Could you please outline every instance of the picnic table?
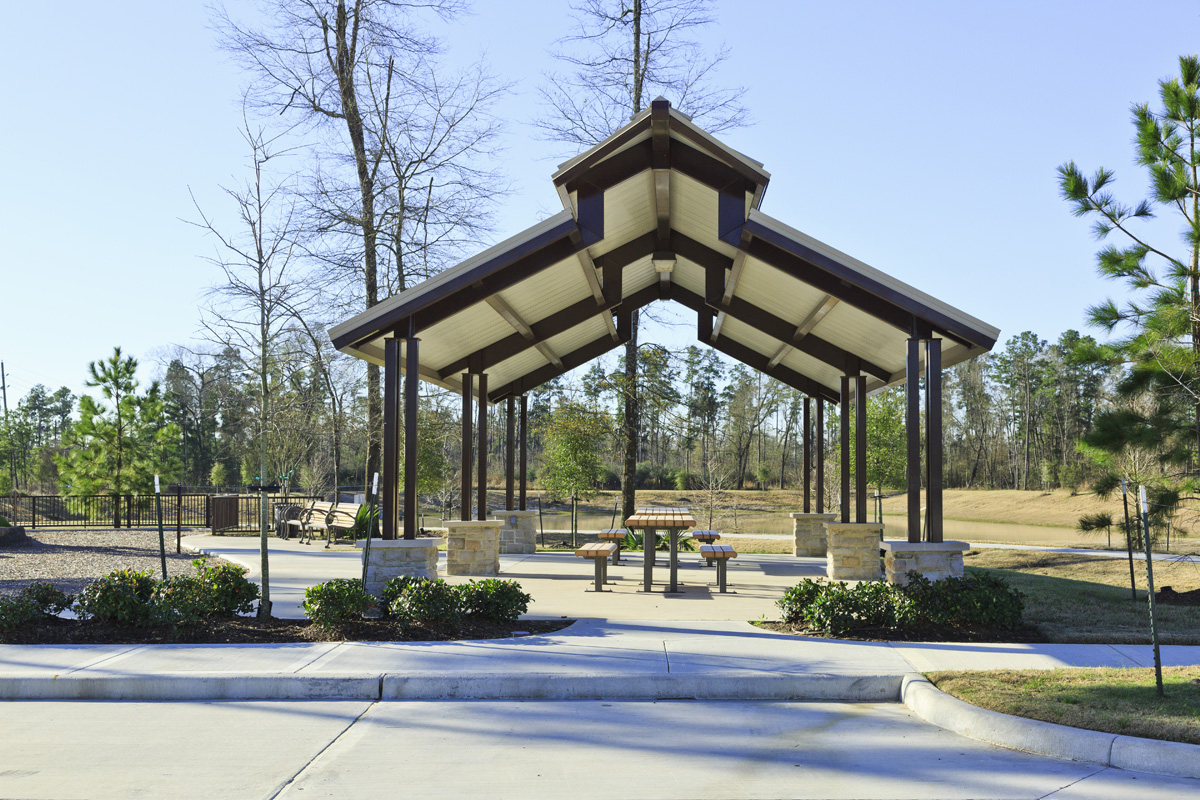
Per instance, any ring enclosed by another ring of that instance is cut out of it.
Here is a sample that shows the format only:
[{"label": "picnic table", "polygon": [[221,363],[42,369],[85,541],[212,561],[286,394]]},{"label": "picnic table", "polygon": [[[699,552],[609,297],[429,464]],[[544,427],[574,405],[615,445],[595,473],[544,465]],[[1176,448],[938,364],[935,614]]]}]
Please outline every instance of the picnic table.
[{"label": "picnic table", "polygon": [[688,508],[680,508],[641,507],[637,509],[636,513],[625,521],[625,528],[633,530],[639,530],[643,533],[644,549],[644,560],[643,591],[652,592],[654,559],[657,531],[667,531],[669,538],[669,572],[670,576],[668,592],[675,593],[679,592],[677,579],[678,563],[678,537],[681,532],[694,527],[696,523]]}]

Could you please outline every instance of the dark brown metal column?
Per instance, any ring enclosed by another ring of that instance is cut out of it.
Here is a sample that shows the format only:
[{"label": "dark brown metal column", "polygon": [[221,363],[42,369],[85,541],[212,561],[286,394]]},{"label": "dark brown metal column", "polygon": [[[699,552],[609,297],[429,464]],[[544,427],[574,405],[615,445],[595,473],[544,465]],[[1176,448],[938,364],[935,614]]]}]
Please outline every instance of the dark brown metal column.
[{"label": "dark brown metal column", "polygon": [[486,373],[479,373],[478,382],[477,463],[477,484],[476,520],[487,520],[487,470],[488,448],[487,385],[487,377]]},{"label": "dark brown metal column", "polygon": [[803,443],[802,447],[803,459],[803,513],[811,513],[811,490],[812,486],[811,463],[811,398],[805,397],[803,407],[802,431]]},{"label": "dark brown metal column", "polygon": [[473,409],[472,405],[473,377],[470,373],[463,373],[462,378],[462,436],[461,459],[461,487],[460,491],[461,521],[467,521],[471,520],[471,492],[472,482],[471,473],[473,466],[472,460],[473,446],[472,423]]},{"label": "dark brown metal column", "polygon": [[520,429],[519,466],[519,493],[518,498],[519,510],[527,510],[527,453],[528,439],[527,432],[528,428],[527,399],[523,393],[519,399]]},{"label": "dark brown metal column", "polygon": [[855,417],[855,519],[856,523],[867,523],[867,479],[866,475],[867,409],[866,376],[860,375],[854,379]]},{"label": "dark brown metal column", "polygon": [[398,441],[400,432],[398,414],[401,399],[398,383],[400,368],[400,340],[387,337],[384,341],[384,379],[383,460],[382,465],[383,479],[382,494],[380,501],[382,528],[382,537],[389,540],[396,538],[399,506],[399,460]]},{"label": "dark brown metal column", "polygon": [[841,522],[850,523],[850,404],[849,400],[850,388],[850,376],[842,375],[840,383],[840,489]]},{"label": "dark brown metal column", "polygon": [[907,505],[907,541],[918,543],[921,539],[921,443],[920,406],[920,340],[915,337],[908,339],[906,361],[906,445]]},{"label": "dark brown metal column", "polygon": [[509,395],[506,399],[506,434],[505,457],[505,510],[511,512],[514,508],[514,477],[515,417],[515,398]]},{"label": "dark brown metal column", "polygon": [[931,542],[943,542],[942,477],[943,459],[941,362],[941,339],[928,339],[926,343],[926,502],[928,521],[927,539]]},{"label": "dark brown metal column", "polygon": [[412,337],[405,339],[405,435],[404,448],[405,458],[403,539],[411,540],[416,538],[418,518],[417,494],[418,476],[418,456],[417,441],[419,397],[419,339]]},{"label": "dark brown metal column", "polygon": [[825,513],[825,447],[824,414],[825,400],[819,397],[816,400],[816,513]]}]

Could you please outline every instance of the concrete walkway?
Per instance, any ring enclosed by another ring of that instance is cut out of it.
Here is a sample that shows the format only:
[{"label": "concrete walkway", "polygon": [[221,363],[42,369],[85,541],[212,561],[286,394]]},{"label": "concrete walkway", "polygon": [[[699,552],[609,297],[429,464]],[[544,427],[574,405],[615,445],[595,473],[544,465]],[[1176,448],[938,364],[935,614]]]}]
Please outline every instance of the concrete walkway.
[{"label": "concrete walkway", "polygon": [[[1124,738],[1078,732],[1021,720],[996,732],[979,711],[922,685],[917,673],[937,670],[1152,665],[1147,646],[857,642],[781,635],[755,627],[746,619],[778,617],[774,599],[803,576],[819,574],[822,560],[775,556],[741,556],[729,573],[736,594],[718,594],[696,555],[683,555],[684,594],[640,593],[640,560],[613,570],[613,593],[588,593],[591,565],[566,553],[503,558],[504,576],[517,578],[535,598],[532,615],[579,620],[558,633],[489,641],[262,645],[0,646],[0,689],[6,722],[0,729],[0,796],[47,797],[216,796],[275,797],[372,797],[393,793],[398,785],[421,797],[655,797],[1192,798],[1200,796],[1200,781],[1119,769],[1108,764],[1192,775],[1196,752],[1160,742],[1147,753]],[[357,576],[360,554],[271,539],[271,564],[276,610],[298,615],[304,587],[329,578]],[[184,543],[252,566],[258,560],[256,539],[190,536]],[[1200,664],[1200,647],[1163,647],[1166,665]],[[58,768],[63,753],[71,753],[71,771]],[[153,740],[154,759],[139,755]],[[1033,748],[1060,758],[1021,752]]]}]

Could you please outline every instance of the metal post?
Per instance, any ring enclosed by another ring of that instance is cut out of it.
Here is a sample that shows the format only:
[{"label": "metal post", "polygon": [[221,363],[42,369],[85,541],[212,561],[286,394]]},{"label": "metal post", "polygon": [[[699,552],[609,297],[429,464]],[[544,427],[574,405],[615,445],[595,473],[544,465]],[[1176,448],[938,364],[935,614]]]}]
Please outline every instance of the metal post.
[{"label": "metal post", "polygon": [[[382,467],[384,485],[381,505],[382,519],[382,538],[388,540],[397,539],[399,503],[399,422],[400,388],[398,384],[400,369],[400,355],[401,341],[396,338],[386,338],[384,342],[385,359],[384,372],[383,458]],[[406,427],[409,419],[406,413],[405,422]]]},{"label": "metal post", "polygon": [[487,473],[488,439],[487,396],[487,377],[486,373],[479,373],[478,378],[478,422],[477,463],[478,477],[476,518],[481,521],[487,519]]},{"label": "metal post", "polygon": [[165,541],[162,512],[161,495],[159,475],[155,474],[154,478],[156,518],[159,537],[160,553],[162,576],[163,581],[167,579],[167,567],[165,553]]},{"label": "metal post", "polygon": [[816,499],[816,514],[825,513],[825,450],[824,427],[824,410],[825,400],[819,397],[816,400]]},{"label": "metal post", "polygon": [[856,523],[867,523],[867,494],[868,490],[866,476],[867,405],[866,388],[866,376],[857,375],[854,382],[855,414],[855,519]]},{"label": "metal post", "polygon": [[505,458],[505,511],[512,511],[514,507],[514,477],[515,415],[515,398],[510,395],[506,400],[506,435]]},{"label": "metal post", "polygon": [[419,338],[409,337],[405,341],[405,378],[404,389],[405,411],[404,456],[405,462],[403,539],[412,540],[416,538],[418,519],[417,495],[418,477],[418,445],[419,377]]},{"label": "metal post", "polygon": [[176,484],[177,500],[177,554],[181,553],[182,505],[182,491],[183,487],[181,482]]},{"label": "metal post", "polygon": [[527,510],[527,453],[528,439],[527,432],[528,428],[527,401],[526,395],[522,394],[519,401],[520,429],[519,466],[519,510]]},{"label": "metal post", "polygon": [[811,485],[812,481],[811,468],[811,420],[810,416],[811,406],[811,398],[805,397],[803,407],[803,415],[802,428],[803,444],[802,448],[803,456],[803,513],[811,513]]},{"label": "metal post", "polygon": [[942,472],[943,464],[941,371],[941,339],[928,339],[926,343],[926,482],[928,525],[928,542],[943,542]]},{"label": "metal post", "polygon": [[472,404],[473,376],[469,373],[463,373],[462,378],[462,427],[461,466],[461,488],[460,492],[461,520],[467,521],[471,520],[472,452],[473,441],[472,430]]},{"label": "metal post", "polygon": [[921,542],[921,487],[920,404],[920,340],[914,337],[907,341],[906,368],[906,460],[907,504],[907,541],[912,542]]},{"label": "metal post", "polygon": [[842,375],[840,382],[840,490],[841,522],[850,523],[850,405],[849,401],[850,385],[850,376]]}]

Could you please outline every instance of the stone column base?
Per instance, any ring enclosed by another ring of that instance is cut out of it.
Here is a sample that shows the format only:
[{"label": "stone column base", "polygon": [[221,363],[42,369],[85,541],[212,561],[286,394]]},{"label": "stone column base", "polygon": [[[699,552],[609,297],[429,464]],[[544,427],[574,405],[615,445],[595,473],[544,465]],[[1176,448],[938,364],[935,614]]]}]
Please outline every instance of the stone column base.
[{"label": "stone column base", "polygon": [[794,555],[808,557],[825,557],[827,553],[828,538],[823,524],[835,521],[838,516],[834,513],[791,513],[791,517],[794,521]]},{"label": "stone column base", "polygon": [[499,535],[499,554],[531,554],[536,552],[536,541],[537,529],[536,524],[538,512],[534,510],[510,510],[496,515],[493,519],[502,522]]},{"label": "stone column base", "polygon": [[461,521],[448,520],[444,523],[447,531],[447,575],[469,575],[495,577],[499,574],[499,535],[502,524],[501,520],[485,520]]},{"label": "stone column base", "polygon": [[398,539],[392,540],[372,539],[367,561],[365,592],[379,598],[387,582],[394,577],[409,576],[436,579],[438,575],[438,548],[445,540],[438,538],[419,538],[411,540]]},{"label": "stone column base", "polygon": [[879,553],[881,536],[884,527],[882,523],[852,523],[828,522],[823,525],[828,537],[827,576],[832,580],[879,580],[881,576]]},{"label": "stone column base", "polygon": [[964,573],[963,564],[963,555],[971,545],[961,541],[923,542],[909,542],[905,540],[884,540],[880,546],[884,551],[885,577],[889,583],[903,586],[908,583],[908,572],[916,572],[930,580],[939,580],[951,577],[962,577]]}]

